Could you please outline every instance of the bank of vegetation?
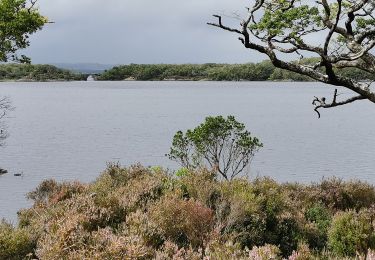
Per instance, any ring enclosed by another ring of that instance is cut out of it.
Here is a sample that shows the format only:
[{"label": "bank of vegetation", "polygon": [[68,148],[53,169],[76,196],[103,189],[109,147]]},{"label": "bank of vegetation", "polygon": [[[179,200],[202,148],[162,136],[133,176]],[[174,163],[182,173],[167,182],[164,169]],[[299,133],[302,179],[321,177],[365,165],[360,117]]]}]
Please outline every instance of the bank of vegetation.
[{"label": "bank of vegetation", "polygon": [[42,65],[20,64],[0,64],[0,81],[37,81],[41,82],[46,81],[65,81],[82,80],[86,80],[87,76],[82,74],[63,69],[61,69],[51,65]]},{"label": "bank of vegetation", "polygon": [[[98,77],[98,80],[137,80],[141,81],[156,80],[184,80],[197,81],[201,80],[218,81],[264,81],[268,80],[273,81],[312,81],[309,77],[292,72],[276,68],[268,61],[258,63],[236,64],[184,64],[180,65],[162,64],[134,64],[118,66],[104,72]],[[346,69],[340,71],[340,74],[354,79],[363,80],[375,80],[375,76],[371,74],[362,72],[357,69]],[[301,60],[302,63],[313,65],[318,61],[312,58]]]},{"label": "bank of vegetation", "polygon": [[95,182],[88,184],[73,182],[58,183],[53,180],[46,180],[27,196],[35,202],[32,207],[19,212],[19,225],[15,227],[3,221],[0,225],[0,259],[265,259],[354,259],[358,257],[373,259],[375,246],[374,220],[375,216],[375,190],[373,186],[359,181],[344,182],[338,179],[328,179],[315,184],[279,183],[269,178],[258,178],[251,181],[239,178],[231,181],[221,180],[212,172],[202,169],[194,171],[180,170],[176,176],[159,167],[147,168],[138,165],[126,168],[112,163]]}]

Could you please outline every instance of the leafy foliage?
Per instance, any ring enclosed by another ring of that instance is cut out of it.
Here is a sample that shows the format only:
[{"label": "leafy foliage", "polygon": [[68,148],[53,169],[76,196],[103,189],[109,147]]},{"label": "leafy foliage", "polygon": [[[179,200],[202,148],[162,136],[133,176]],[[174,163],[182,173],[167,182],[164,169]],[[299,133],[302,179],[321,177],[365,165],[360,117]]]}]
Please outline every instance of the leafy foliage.
[{"label": "leafy foliage", "polygon": [[178,131],[174,137],[170,151],[167,155],[170,159],[179,162],[184,168],[193,169],[200,167],[208,167],[216,171],[227,180],[232,179],[242,172],[248,166],[256,152],[262,145],[257,137],[252,137],[250,133],[246,130],[244,124],[240,123],[232,116],[225,118],[221,116],[215,117],[207,117],[204,123],[193,129],[186,132]]},{"label": "leafy foliage", "polygon": [[358,213],[354,211],[348,211],[346,212],[341,212],[336,215],[333,220],[332,226],[329,231],[329,245],[332,250],[339,255],[344,256],[354,256],[358,253],[362,254],[367,252],[369,248],[375,248],[374,219],[375,215],[373,211],[361,211]]},{"label": "leafy foliage", "polygon": [[18,260],[24,259],[28,256],[33,256],[33,251],[36,245],[36,242],[30,230],[14,228],[11,224],[6,223],[5,221],[0,221],[0,259]]},{"label": "leafy foliage", "polygon": [[32,1],[30,2],[27,0],[0,0],[0,14],[1,12],[0,21],[0,62],[7,62],[8,60],[19,61],[29,63],[30,59],[23,55],[19,59],[15,53],[17,50],[25,48],[29,46],[29,36],[42,28],[48,21],[46,17],[42,16],[34,6],[36,4]]}]

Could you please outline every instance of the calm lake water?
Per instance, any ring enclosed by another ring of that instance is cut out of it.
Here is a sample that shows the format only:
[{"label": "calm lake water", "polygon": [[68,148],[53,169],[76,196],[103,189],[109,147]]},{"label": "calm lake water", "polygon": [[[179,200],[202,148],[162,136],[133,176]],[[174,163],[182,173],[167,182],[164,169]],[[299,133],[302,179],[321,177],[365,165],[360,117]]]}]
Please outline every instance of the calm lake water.
[{"label": "calm lake water", "polygon": [[[245,123],[248,129],[264,143],[264,147],[255,157],[250,172],[251,176],[263,175],[270,176],[282,182],[291,181],[310,182],[334,175],[346,179],[356,178],[375,183],[375,105],[365,101],[335,109],[322,110],[322,118],[318,119],[311,104],[313,96],[330,96],[334,89],[317,83],[227,82],[73,82],[69,83],[0,83],[0,95],[9,96],[16,108],[7,120],[10,134],[5,147],[0,148],[0,166],[9,170],[9,174],[0,177],[0,216],[15,222],[17,210],[31,205],[25,198],[25,194],[33,189],[44,179],[93,181],[106,166],[106,162],[117,161],[126,166],[138,162],[147,165],[161,165],[173,169],[177,166],[163,155],[169,151],[172,137],[176,131],[195,127],[209,115],[234,115],[240,121]],[[14,173],[23,172],[23,177],[14,177]],[[347,91],[341,89],[342,97],[347,96]]]}]

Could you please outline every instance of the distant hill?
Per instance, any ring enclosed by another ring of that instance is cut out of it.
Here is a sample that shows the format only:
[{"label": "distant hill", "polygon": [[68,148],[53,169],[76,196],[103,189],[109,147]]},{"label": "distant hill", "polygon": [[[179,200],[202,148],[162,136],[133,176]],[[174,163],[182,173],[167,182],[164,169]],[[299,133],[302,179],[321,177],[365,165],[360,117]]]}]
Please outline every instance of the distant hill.
[{"label": "distant hill", "polygon": [[105,71],[106,70],[110,69],[116,65],[107,64],[91,63],[54,63],[51,65],[53,65],[59,68],[70,70],[77,72],[88,74],[99,74]]}]

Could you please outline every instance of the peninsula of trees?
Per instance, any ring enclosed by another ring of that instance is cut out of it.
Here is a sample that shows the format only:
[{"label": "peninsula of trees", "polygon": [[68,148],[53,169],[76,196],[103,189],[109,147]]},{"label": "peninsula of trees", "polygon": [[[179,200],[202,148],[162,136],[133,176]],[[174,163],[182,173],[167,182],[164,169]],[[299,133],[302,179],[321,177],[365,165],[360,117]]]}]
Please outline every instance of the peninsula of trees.
[{"label": "peninsula of trees", "polygon": [[[156,80],[185,80],[196,81],[200,80],[217,81],[264,81],[268,80],[275,81],[313,81],[307,76],[274,67],[270,61],[264,61],[259,63],[235,64],[216,64],[212,63],[204,64],[186,64],[178,65],[164,64],[146,65],[134,64],[118,66],[102,73],[97,79],[100,80],[137,80],[141,81]],[[357,80],[375,80],[375,75],[368,73],[361,72],[357,69],[353,68],[347,68],[339,71],[340,74]],[[313,64],[317,59],[311,58],[305,59],[298,61],[305,64]]]},{"label": "peninsula of trees", "polygon": [[61,69],[51,65],[42,65],[20,64],[0,64],[0,81],[61,81],[86,80],[87,76],[83,74],[79,73],[72,72],[68,70]]}]

